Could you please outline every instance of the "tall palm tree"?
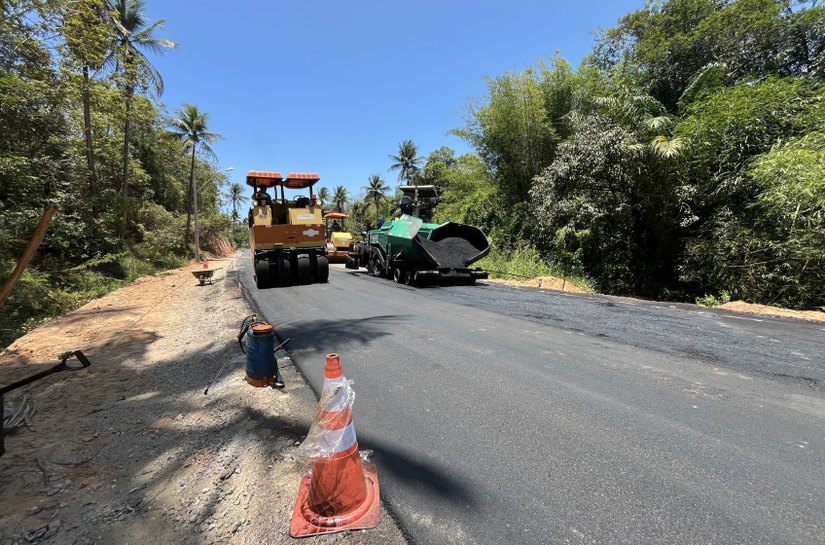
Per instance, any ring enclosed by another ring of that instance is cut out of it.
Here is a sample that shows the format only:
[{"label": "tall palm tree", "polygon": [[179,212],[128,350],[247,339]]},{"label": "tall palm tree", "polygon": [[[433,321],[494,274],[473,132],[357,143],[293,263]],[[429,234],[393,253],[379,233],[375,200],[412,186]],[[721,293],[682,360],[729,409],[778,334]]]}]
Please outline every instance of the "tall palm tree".
[{"label": "tall palm tree", "polygon": [[[141,81],[145,79],[159,96],[163,91],[163,81],[161,75],[148,59],[143,50],[156,54],[162,54],[167,50],[177,47],[176,42],[158,38],[154,34],[163,27],[165,20],[159,20],[150,25],[144,12],[145,0],[116,0],[112,3],[106,0],[112,13],[111,21],[115,30],[115,39],[106,63],[111,66],[119,73],[126,106],[124,129],[122,192],[124,199],[128,198],[128,172],[132,98]],[[124,225],[127,218],[128,206],[124,206]]]},{"label": "tall palm tree", "polygon": [[228,195],[227,195],[232,206],[232,222],[238,222],[240,218],[238,211],[239,206],[248,199],[244,194],[244,189],[242,185],[236,182],[230,186]]},{"label": "tall palm tree", "polygon": [[[199,110],[195,105],[184,104],[176,112],[177,117],[169,121],[173,132],[171,133],[183,143],[184,152],[191,152],[190,183],[189,191],[194,212],[195,233],[195,259],[200,261],[199,231],[197,193],[194,176],[196,155],[198,147],[209,157],[216,158],[215,154],[210,145],[223,138],[220,134],[208,131],[208,114]],[[188,245],[191,212],[187,209],[187,224],[185,241]]]},{"label": "tall palm tree", "polygon": [[334,190],[332,198],[332,204],[335,211],[339,212],[343,212],[349,199],[348,192],[344,186],[337,186]]},{"label": "tall palm tree", "polygon": [[423,157],[418,156],[419,147],[414,144],[411,140],[404,140],[399,146],[399,150],[397,155],[389,155],[389,158],[395,162],[390,167],[389,171],[399,170],[398,178],[399,182],[403,181],[406,182],[415,181],[416,177],[416,173],[420,170],[420,166],[424,161]]},{"label": "tall palm tree", "polygon": [[386,197],[387,192],[390,188],[386,185],[386,181],[378,174],[372,174],[368,180],[368,185],[363,187],[366,192],[365,199],[372,199],[375,205],[376,217],[376,222],[379,216],[379,202]]}]

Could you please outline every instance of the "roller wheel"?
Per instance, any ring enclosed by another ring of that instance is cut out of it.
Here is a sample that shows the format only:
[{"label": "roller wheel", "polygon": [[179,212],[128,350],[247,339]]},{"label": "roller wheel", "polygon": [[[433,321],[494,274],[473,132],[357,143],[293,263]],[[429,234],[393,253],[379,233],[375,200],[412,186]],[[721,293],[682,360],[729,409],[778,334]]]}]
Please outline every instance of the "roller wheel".
[{"label": "roller wheel", "polygon": [[298,283],[303,285],[311,283],[311,269],[310,260],[308,255],[300,255],[297,259],[297,271]]},{"label": "roller wheel", "polygon": [[286,256],[281,255],[276,258],[277,274],[278,285],[286,286],[290,284],[290,276],[291,274],[289,261]]},{"label": "roller wheel", "polygon": [[403,283],[403,280],[406,273],[406,271],[399,267],[397,267],[393,269],[393,279],[395,283]]},{"label": "roller wheel", "polygon": [[317,256],[317,269],[316,280],[320,283],[324,283],[328,281],[329,273],[329,262],[327,256]]},{"label": "roller wheel", "polygon": [[269,261],[265,259],[261,259],[255,263],[255,275],[256,285],[258,289],[264,289],[270,286],[270,266]]}]

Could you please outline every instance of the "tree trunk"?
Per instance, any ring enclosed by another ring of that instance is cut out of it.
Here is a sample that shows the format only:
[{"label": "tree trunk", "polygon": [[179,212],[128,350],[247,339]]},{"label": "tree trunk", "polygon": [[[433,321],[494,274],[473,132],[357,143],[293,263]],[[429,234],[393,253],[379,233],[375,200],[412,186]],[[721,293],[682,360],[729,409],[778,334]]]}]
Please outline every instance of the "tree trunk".
[{"label": "tree trunk", "polygon": [[186,206],[187,216],[184,245],[187,249],[190,241],[191,229],[191,214],[192,194],[191,179],[187,192]]},{"label": "tree trunk", "polygon": [[129,187],[128,183],[129,173],[129,148],[130,126],[130,120],[133,89],[126,89],[126,116],[124,130],[123,165],[123,171],[122,175],[123,181],[122,187],[123,205],[123,224],[121,234],[121,239],[125,239],[125,232],[127,227],[129,206],[128,205]]},{"label": "tree trunk", "polygon": [[195,258],[197,262],[200,262],[199,231],[197,189],[194,176],[196,147],[197,146],[193,145],[191,165],[190,176],[190,190],[192,194],[192,200],[194,215],[194,230],[195,252]]},{"label": "tree trunk", "polygon": [[83,66],[83,85],[82,94],[84,122],[84,132],[86,151],[87,166],[89,173],[89,195],[94,197],[97,192],[97,184],[94,152],[92,135],[90,105],[90,85],[89,66]]}]

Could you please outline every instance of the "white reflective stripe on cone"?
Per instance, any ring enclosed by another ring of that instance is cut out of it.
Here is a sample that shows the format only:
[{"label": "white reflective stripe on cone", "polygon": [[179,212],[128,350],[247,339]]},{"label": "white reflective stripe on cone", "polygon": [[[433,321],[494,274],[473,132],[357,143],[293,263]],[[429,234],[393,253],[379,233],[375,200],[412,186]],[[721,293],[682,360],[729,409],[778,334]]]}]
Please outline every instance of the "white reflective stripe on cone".
[{"label": "white reflective stripe on cone", "polygon": [[346,427],[336,430],[328,430],[323,433],[319,441],[319,448],[322,452],[332,454],[340,453],[349,449],[356,444],[356,438],[354,426],[351,421]]}]

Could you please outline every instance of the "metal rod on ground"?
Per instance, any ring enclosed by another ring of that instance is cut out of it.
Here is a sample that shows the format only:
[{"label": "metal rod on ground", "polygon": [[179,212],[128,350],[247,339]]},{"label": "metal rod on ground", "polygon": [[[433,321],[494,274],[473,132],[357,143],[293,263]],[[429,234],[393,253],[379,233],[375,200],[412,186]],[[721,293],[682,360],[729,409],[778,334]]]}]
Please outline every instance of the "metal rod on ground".
[{"label": "metal rod on ground", "polygon": [[[207,395],[209,389],[219,377],[222,373],[227,364],[231,363],[231,360],[227,360],[222,366],[218,372],[209,384],[204,391],[204,395]],[[273,354],[283,348],[286,344],[290,342],[291,339],[288,338],[280,344],[273,349]]]},{"label": "metal rod on ground", "polygon": [[42,215],[31,239],[27,245],[21,258],[11,275],[6,281],[0,289],[0,308],[2,306],[31,260],[45,235],[49,224],[57,209],[54,205],[47,206]]}]

